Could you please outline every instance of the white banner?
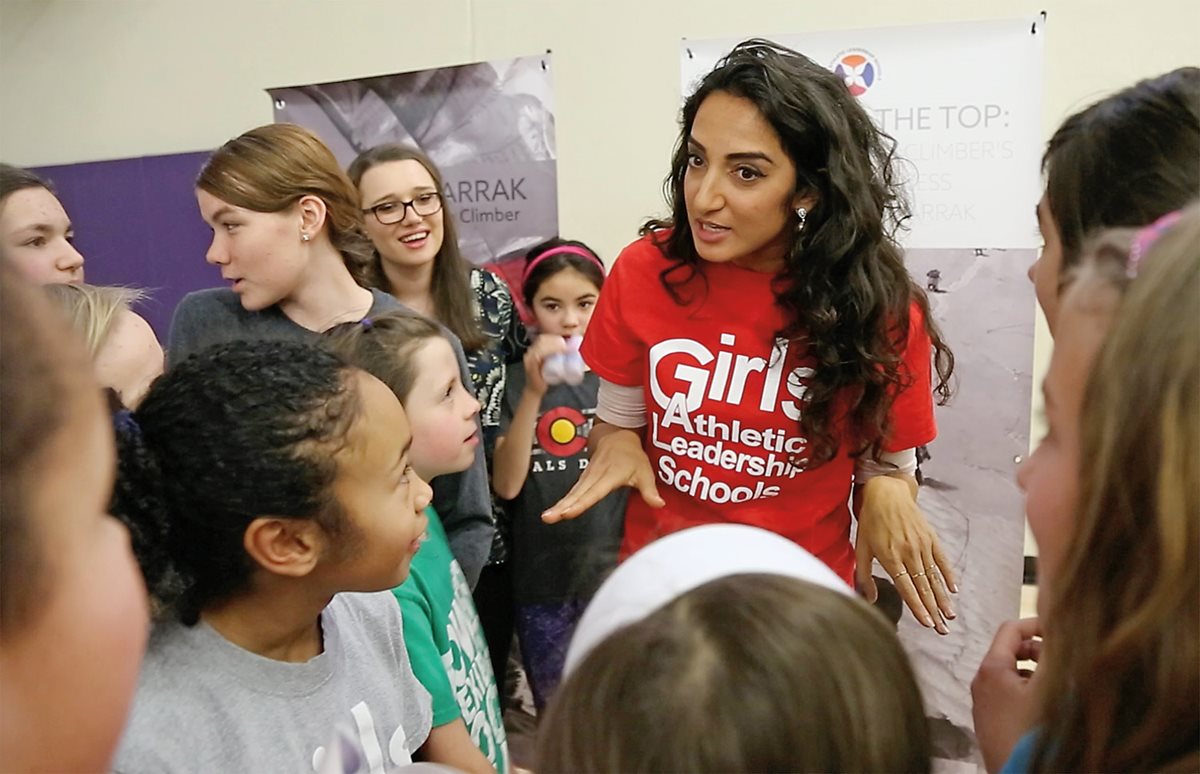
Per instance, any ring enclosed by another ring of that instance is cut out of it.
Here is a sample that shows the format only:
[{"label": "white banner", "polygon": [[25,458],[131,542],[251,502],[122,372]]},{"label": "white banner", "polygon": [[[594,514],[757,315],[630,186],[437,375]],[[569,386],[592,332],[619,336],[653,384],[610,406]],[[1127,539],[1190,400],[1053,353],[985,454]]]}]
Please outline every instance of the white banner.
[{"label": "white banner", "polygon": [[[907,248],[1035,248],[1040,245],[1032,212],[1040,193],[1040,168],[1044,22],[1025,19],[763,36],[798,51],[843,76],[881,128],[895,138],[913,210],[909,233],[901,239]],[[681,90],[685,96],[740,39],[684,40],[681,46]]]},{"label": "white banner", "polygon": [[[1015,482],[1016,463],[1028,448],[1035,301],[1032,286],[1025,275],[1039,245],[1033,213],[1040,191],[1043,23],[1032,19],[763,37],[796,50],[839,73],[897,143],[897,153],[904,158],[914,216],[903,239],[909,272],[928,292],[932,315],[956,356],[956,396],[937,411],[938,437],[923,453],[920,504],[958,572],[960,592],[954,600],[957,616],[945,638],[919,626],[906,611],[898,629],[919,676],[932,732],[937,772],[982,771],[971,715],[970,681],[1000,622],[1017,616],[1023,564],[1023,498]],[[682,42],[682,93],[686,95],[739,40]]]}]

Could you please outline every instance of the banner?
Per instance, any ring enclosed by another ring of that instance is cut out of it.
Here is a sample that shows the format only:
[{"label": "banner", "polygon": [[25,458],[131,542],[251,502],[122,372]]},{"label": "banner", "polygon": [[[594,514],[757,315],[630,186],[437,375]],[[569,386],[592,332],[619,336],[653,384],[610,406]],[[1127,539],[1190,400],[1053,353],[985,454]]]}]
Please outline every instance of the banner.
[{"label": "banner", "polygon": [[[896,139],[913,211],[909,232],[903,240],[907,247],[935,248],[988,247],[1036,249],[1039,245],[1033,211],[1040,194],[1041,115],[1044,24],[1027,19],[766,36],[771,40],[798,51],[841,75],[881,128]],[[689,94],[696,84],[739,39],[701,41],[684,40],[681,47],[682,94]]]},{"label": "banner", "polygon": [[444,198],[446,209],[457,221],[460,247],[467,259],[478,265],[499,263],[558,233],[555,129],[550,53],[541,55],[306,86],[269,89],[276,121],[300,124],[319,134],[345,168],[361,152],[383,143],[401,143],[419,148],[438,165],[445,181]]},{"label": "banner", "polygon": [[[906,610],[898,630],[921,681],[939,771],[973,771],[982,766],[973,729],[969,684],[1000,622],[1017,616],[1023,569],[1023,498],[1015,482],[1016,463],[1027,453],[1035,307],[1033,288],[1026,275],[1039,247],[1034,212],[1040,189],[1043,22],[1034,19],[763,36],[802,53],[839,74],[881,127],[894,137],[914,215],[902,236],[909,272],[927,292],[933,316],[956,357],[954,399],[937,411],[938,439],[922,452],[920,507],[937,532],[959,576],[960,591],[953,600],[957,616],[945,638],[920,626]],[[739,40],[683,41],[681,48],[682,95],[686,95]]]}]

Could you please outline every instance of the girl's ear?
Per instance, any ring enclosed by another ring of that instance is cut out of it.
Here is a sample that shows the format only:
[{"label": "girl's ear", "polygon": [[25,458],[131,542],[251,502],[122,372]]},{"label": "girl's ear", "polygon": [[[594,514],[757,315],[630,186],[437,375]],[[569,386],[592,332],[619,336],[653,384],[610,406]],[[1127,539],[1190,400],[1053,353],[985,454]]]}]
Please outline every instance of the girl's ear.
[{"label": "girl's ear", "polygon": [[811,189],[797,192],[793,198],[792,205],[793,210],[803,207],[807,212],[812,212],[819,201],[819,196],[815,190]]},{"label": "girl's ear", "polygon": [[314,237],[320,230],[325,223],[328,210],[326,203],[319,197],[312,195],[305,195],[296,204],[300,217],[301,237],[306,239]]},{"label": "girl's ear", "polygon": [[323,530],[315,521],[307,519],[295,519],[265,516],[257,518],[248,525],[243,537],[244,548],[257,565],[266,571],[279,575],[291,577],[304,577],[313,571],[323,553],[326,539]]}]

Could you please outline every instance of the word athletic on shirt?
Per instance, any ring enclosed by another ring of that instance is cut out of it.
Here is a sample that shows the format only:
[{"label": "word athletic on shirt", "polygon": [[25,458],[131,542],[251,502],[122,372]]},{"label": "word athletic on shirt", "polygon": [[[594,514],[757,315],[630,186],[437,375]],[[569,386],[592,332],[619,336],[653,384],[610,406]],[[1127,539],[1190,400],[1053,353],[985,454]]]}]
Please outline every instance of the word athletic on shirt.
[{"label": "word athletic on shirt", "polygon": [[[656,459],[659,479],[689,496],[717,503],[737,503],[778,496],[781,488],[758,481],[741,487],[709,478],[701,465],[687,466],[688,459],[744,476],[790,479],[803,472],[807,459],[800,457],[808,443],[804,437],[766,423],[758,427],[737,418],[725,423],[714,414],[696,413],[706,401],[736,405],[757,402],[760,412],[774,412],[777,408],[788,418],[798,422],[806,390],[804,380],[814,375],[811,367],[796,366],[784,377],[789,341],[776,338],[770,359],[722,350],[715,353],[698,341],[674,337],[650,347],[650,393],[658,409],[652,409],[651,444],[664,452]],[[736,335],[722,332],[719,336],[721,346],[736,347]],[[759,374],[757,395],[745,395],[750,376]],[[670,395],[663,385],[673,383],[677,387]],[[780,398],[781,385],[786,389],[786,397]]]}]

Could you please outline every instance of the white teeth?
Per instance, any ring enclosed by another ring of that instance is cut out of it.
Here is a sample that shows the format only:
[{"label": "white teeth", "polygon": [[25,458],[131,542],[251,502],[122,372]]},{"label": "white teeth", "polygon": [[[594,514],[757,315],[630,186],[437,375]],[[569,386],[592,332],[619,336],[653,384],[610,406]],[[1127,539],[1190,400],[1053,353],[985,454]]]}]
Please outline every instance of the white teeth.
[{"label": "white teeth", "polygon": [[701,224],[705,230],[714,232],[728,230],[727,227],[720,226],[706,222]]},{"label": "white teeth", "polygon": [[428,236],[428,232],[417,232],[417,233],[409,235],[401,239],[401,241],[406,243],[420,240]]}]

